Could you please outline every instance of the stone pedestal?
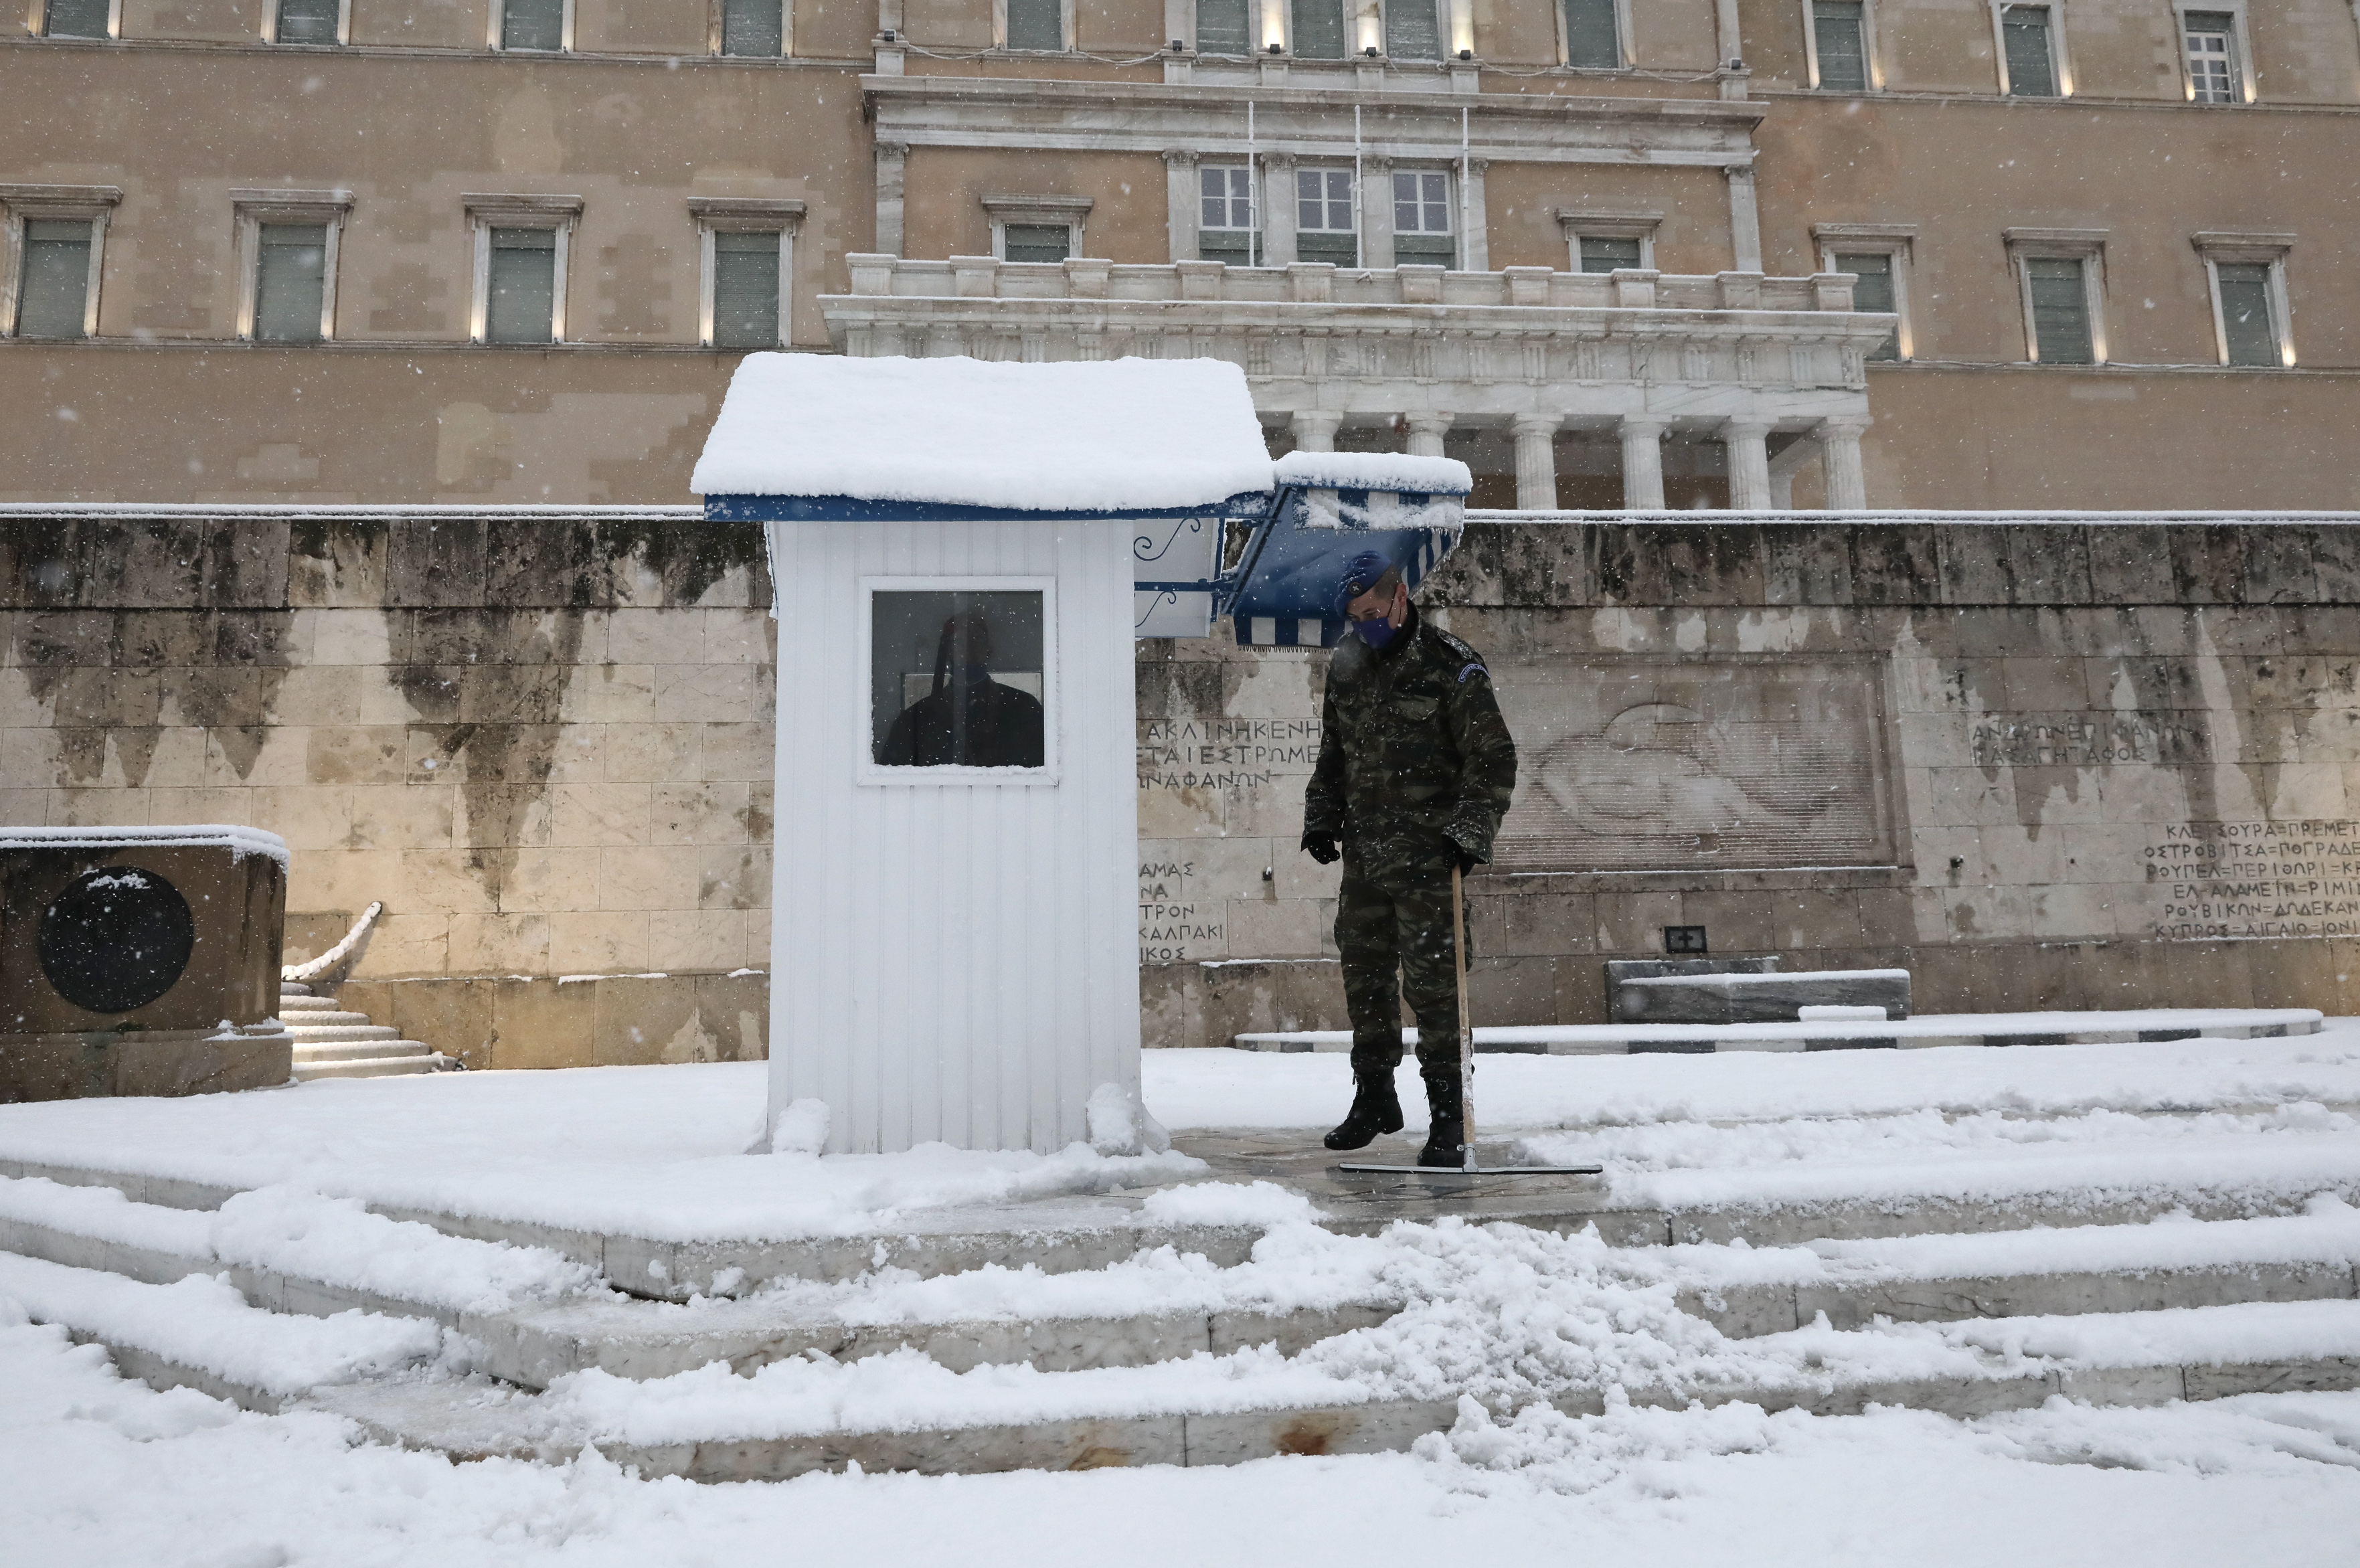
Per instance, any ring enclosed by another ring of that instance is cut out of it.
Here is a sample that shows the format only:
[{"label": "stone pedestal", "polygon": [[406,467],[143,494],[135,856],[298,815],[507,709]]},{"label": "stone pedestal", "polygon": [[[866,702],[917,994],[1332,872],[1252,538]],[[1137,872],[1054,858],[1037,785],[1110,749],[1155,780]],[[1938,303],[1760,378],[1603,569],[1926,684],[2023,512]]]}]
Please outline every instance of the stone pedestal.
[{"label": "stone pedestal", "polygon": [[0,1102],[109,1095],[173,1095],[284,1083],[291,1071],[291,1039],[276,1018],[284,917],[286,845],[273,834],[231,826],[158,826],[141,828],[0,830]]}]

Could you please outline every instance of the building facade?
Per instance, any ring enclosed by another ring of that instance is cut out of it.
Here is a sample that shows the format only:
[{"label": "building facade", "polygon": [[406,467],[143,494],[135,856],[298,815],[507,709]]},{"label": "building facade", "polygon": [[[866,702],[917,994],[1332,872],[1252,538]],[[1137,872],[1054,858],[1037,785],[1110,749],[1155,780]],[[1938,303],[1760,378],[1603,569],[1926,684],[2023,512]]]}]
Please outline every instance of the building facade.
[{"label": "building facade", "polygon": [[1437,449],[1468,458],[1491,506],[2340,507],[2359,485],[2334,449],[2355,419],[2360,296],[2342,275],[2355,240],[2360,24],[2344,0],[2203,6],[2168,0],[2070,0],[1963,7],[1916,0],[29,0],[21,30],[0,41],[1,408],[8,431],[0,497],[18,501],[674,504],[734,359],[747,347],[1047,357],[1215,353],[1247,367],[1275,446]]}]

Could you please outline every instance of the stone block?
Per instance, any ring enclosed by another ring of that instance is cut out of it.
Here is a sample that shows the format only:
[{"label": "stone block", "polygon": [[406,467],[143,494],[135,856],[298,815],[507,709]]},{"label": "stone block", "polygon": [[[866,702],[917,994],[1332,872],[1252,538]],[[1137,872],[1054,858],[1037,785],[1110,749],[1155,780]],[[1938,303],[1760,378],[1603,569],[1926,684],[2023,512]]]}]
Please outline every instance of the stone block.
[{"label": "stone block", "polygon": [[497,1068],[557,1068],[592,1065],[596,1018],[595,982],[562,983],[554,978],[510,979],[495,986],[494,1020],[496,1031],[491,1065]]},{"label": "stone block", "polygon": [[1613,1007],[1618,1021],[1699,1024],[1797,1020],[1802,1006],[1881,1006],[1896,1019],[1909,1017],[1910,977],[1907,972],[1874,970],[1785,974],[1677,975],[1626,978],[1617,983]]},{"label": "stone block", "polygon": [[550,916],[551,965],[562,974],[602,974],[621,971],[642,971],[647,967],[649,945],[649,914],[640,910],[593,910],[556,911]]},{"label": "stone block", "polygon": [[418,1040],[462,1062],[470,1070],[486,1070],[499,1064],[497,992],[502,981],[487,976],[466,975],[397,982],[386,987],[392,1004],[388,1011],[372,1017],[400,1030],[402,1038]]}]

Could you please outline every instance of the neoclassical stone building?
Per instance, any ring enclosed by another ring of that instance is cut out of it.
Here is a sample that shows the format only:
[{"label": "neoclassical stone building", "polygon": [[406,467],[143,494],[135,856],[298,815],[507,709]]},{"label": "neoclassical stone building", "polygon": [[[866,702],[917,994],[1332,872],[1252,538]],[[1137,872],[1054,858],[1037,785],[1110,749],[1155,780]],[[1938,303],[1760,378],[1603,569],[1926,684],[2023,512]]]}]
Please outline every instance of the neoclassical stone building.
[{"label": "neoclassical stone building", "polygon": [[1222,354],[1247,366],[1276,444],[1444,448],[1472,463],[1491,506],[2347,506],[2356,482],[2335,451],[2355,421],[2360,295],[2342,274],[2359,237],[2347,177],[2360,136],[2360,27],[2343,0],[2202,6],[2176,0],[2043,0],[1962,8],[1925,0],[32,0],[0,46],[0,100],[32,108],[0,125],[1,499],[674,504],[736,354],[764,344],[854,353]]}]

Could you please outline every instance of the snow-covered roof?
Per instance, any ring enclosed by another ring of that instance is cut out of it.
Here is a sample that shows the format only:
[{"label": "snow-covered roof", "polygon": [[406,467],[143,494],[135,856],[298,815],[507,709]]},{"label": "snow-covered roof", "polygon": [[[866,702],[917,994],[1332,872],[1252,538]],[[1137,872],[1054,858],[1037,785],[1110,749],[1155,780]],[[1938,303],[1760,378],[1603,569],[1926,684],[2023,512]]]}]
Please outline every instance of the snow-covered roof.
[{"label": "snow-covered roof", "polygon": [[1057,512],[1146,510],[1205,506],[1271,486],[1272,466],[1242,372],[1234,365],[1209,359],[1031,364],[989,363],[965,358],[857,358],[800,354],[756,354],[741,362],[690,483],[700,495],[821,496]]},{"label": "snow-covered roof", "polygon": [[1323,488],[1373,489],[1434,494],[1467,495],[1471,489],[1471,472],[1464,462],[1445,458],[1391,453],[1297,452],[1282,457],[1274,466],[1277,483]]},{"label": "snow-covered roof", "polygon": [[0,848],[113,848],[134,844],[158,847],[226,847],[235,861],[252,853],[268,855],[285,868],[290,865],[290,850],[284,839],[276,833],[241,825],[224,824],[157,825],[69,827],[0,827]]}]

